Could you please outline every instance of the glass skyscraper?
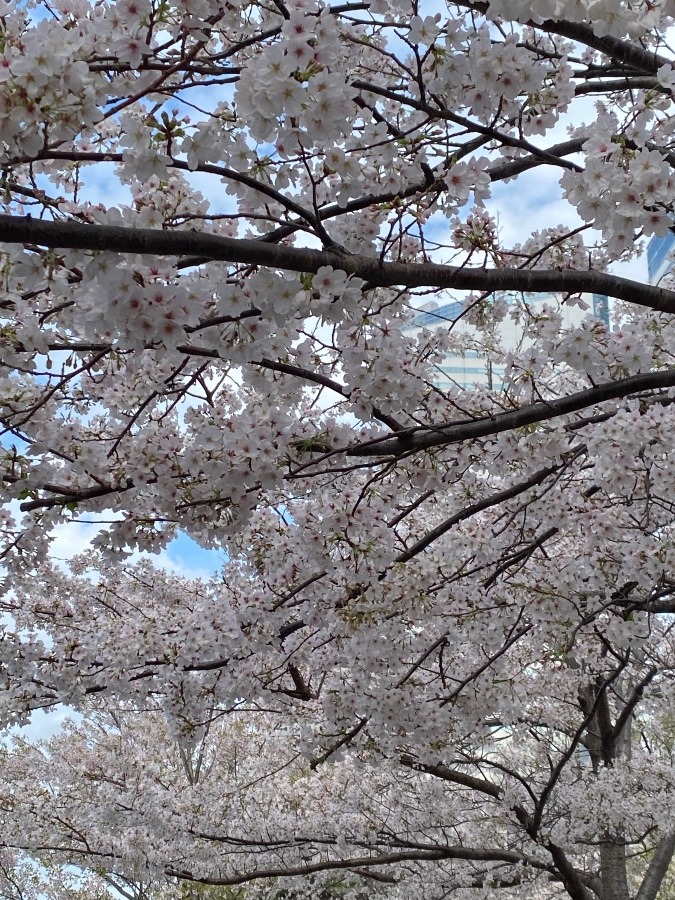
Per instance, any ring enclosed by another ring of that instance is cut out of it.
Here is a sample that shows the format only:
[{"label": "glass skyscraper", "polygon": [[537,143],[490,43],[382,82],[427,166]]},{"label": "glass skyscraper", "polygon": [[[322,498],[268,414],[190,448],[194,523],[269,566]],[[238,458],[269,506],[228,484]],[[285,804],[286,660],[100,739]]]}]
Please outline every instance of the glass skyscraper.
[{"label": "glass skyscraper", "polygon": [[675,234],[670,230],[665,236],[659,237],[655,236],[648,242],[647,249],[648,277],[651,284],[655,284],[668,272],[673,268],[673,261],[670,255],[675,248]]}]

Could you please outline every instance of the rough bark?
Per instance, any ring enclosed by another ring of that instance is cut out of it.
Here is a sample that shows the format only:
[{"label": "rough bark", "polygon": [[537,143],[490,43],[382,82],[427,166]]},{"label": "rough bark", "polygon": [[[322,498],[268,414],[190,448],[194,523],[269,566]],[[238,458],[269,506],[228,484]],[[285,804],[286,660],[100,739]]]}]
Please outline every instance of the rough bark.
[{"label": "rough bark", "polygon": [[659,843],[637,894],[635,900],[656,900],[657,896],[675,852],[675,830],[666,834]]}]

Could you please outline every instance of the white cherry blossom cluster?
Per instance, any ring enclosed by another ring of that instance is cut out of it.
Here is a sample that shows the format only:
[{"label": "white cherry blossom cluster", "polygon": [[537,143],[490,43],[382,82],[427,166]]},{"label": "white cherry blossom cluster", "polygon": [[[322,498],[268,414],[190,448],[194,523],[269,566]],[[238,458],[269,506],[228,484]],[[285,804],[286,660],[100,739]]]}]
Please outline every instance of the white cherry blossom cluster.
[{"label": "white cherry blossom cluster", "polygon": [[[669,237],[673,214],[673,55],[667,37],[675,11],[671,0],[457,4],[278,2],[34,0],[0,4],[0,483],[0,723],[25,723],[36,710],[71,705],[83,718],[46,748],[18,742],[0,749],[0,890],[12,897],[96,900],[104,876],[135,898],[175,897],[191,879],[219,889],[318,897],[325,891],[360,900],[367,885],[392,898],[595,897],[655,899],[671,882],[646,861],[666,857],[672,828],[675,570],[675,369],[674,292],[610,273],[615,261],[639,257],[645,237]],[[147,560],[184,534],[218,554],[222,570],[204,580],[170,573]],[[591,294],[611,297],[612,324],[591,316]],[[543,223],[532,194],[545,199],[557,218]],[[69,563],[58,557],[83,534],[87,542]],[[477,385],[450,380],[475,368]]]}]

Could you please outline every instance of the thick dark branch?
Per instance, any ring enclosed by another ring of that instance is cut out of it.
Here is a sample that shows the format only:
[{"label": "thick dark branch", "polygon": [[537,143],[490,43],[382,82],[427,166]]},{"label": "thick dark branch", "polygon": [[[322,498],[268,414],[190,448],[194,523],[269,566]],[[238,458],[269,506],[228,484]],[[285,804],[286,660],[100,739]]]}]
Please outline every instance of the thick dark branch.
[{"label": "thick dark branch", "polygon": [[400,759],[401,765],[416,770],[487,795],[499,800],[502,792],[498,785],[484,779],[477,778],[449,767],[441,763],[434,765],[425,764],[417,762],[414,757],[409,754],[403,754]]},{"label": "thick dark branch", "polygon": [[[591,26],[584,23],[546,20],[542,23],[536,23],[531,20],[524,24],[543,31],[554,33],[586,46],[594,48],[612,59],[641,72],[653,74],[664,64],[670,65],[670,60],[629,41],[609,36],[598,37]],[[489,10],[489,4],[483,0],[457,0],[458,5],[486,15]]]},{"label": "thick dark branch", "polygon": [[633,77],[628,76],[621,78],[616,78],[599,81],[588,81],[575,87],[575,96],[600,93],[605,94],[615,92],[622,92],[632,90],[652,90],[669,95],[669,89],[661,85],[655,78],[648,76],[641,76]]},{"label": "thick dark branch", "polygon": [[549,157],[563,158],[570,154],[577,153],[581,151],[587,138],[578,138],[549,147],[546,152],[546,159],[539,155],[531,154],[515,160],[497,163],[486,168],[492,182],[515,177],[523,172],[551,162]]},{"label": "thick dark branch", "polygon": [[[397,848],[424,850],[434,849],[438,846],[452,854],[451,858],[464,859],[474,861],[500,861],[517,864],[521,863],[526,859],[523,854],[517,851],[488,848],[476,848],[461,846],[447,846],[400,838],[394,835],[389,838],[390,845]],[[549,868],[546,864],[531,860],[533,867],[545,869]]]},{"label": "thick dark branch", "polygon": [[372,872],[365,869],[353,869],[354,873],[359,875],[364,878],[370,879],[377,882],[392,884],[397,884],[398,880],[395,876],[386,874],[384,873]]},{"label": "thick dark branch", "polygon": [[562,879],[564,885],[570,897],[574,900],[591,900],[591,896],[590,891],[584,885],[583,875],[576,870],[569,861],[565,853],[560,847],[550,841],[546,846]]},{"label": "thick dark branch", "polygon": [[372,286],[432,287],[472,291],[514,290],[526,292],[599,293],[666,313],[675,313],[675,292],[593,270],[538,270],[514,268],[491,269],[458,267],[427,263],[382,262],[378,259],[330,250],[318,250],[276,245],[257,240],[229,238],[184,230],[170,231],[35,220],[31,218],[0,215],[0,242],[35,244],[50,247],[165,256],[197,256],[209,260],[270,267],[296,272],[316,272],[321,266],[330,266],[363,279]]},{"label": "thick dark branch", "polygon": [[[275,869],[257,870],[227,878],[199,878],[186,871],[181,871],[170,868],[165,872],[168,876],[207,885],[222,886],[232,886],[257,880],[296,876],[305,876],[318,872],[333,870],[351,870],[373,866],[390,865],[408,861],[430,862],[448,859],[481,860],[502,860],[510,862],[519,862],[523,857],[513,860],[507,851],[494,851],[460,847],[440,847],[436,849],[412,850],[340,860],[327,860],[316,863],[293,867],[284,867]],[[503,858],[508,855],[508,859]]]},{"label": "thick dark branch", "polygon": [[633,70],[654,75],[662,65],[671,65],[670,60],[629,41],[606,35],[599,37],[595,34],[591,26],[584,23],[546,20],[543,24],[539,25],[532,23],[533,27],[549,32],[555,33],[581,44],[594,48],[612,59],[619,61]]},{"label": "thick dark branch", "polygon": [[21,503],[20,507],[21,511],[31,511],[41,508],[51,508],[57,506],[66,506],[72,503],[79,503],[87,500],[101,498],[109,495],[126,491],[136,487],[131,479],[127,479],[127,484],[114,486],[102,485],[91,488],[76,489],[64,485],[46,484],[40,486],[42,490],[60,494],[62,496],[42,498]]},{"label": "thick dark branch", "polygon": [[410,452],[493,435],[565,415],[614,399],[619,399],[644,391],[675,387],[675,368],[669,368],[603,383],[591,388],[555,400],[538,402],[516,410],[431,428],[408,429],[392,437],[388,436],[351,447],[346,451],[349,456],[399,456]]}]

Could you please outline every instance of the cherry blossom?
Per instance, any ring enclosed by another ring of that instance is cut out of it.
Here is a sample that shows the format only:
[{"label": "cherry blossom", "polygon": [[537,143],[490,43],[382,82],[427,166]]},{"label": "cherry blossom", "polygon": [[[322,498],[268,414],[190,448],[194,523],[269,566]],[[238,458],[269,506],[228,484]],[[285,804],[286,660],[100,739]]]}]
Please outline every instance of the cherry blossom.
[{"label": "cherry blossom", "polygon": [[[498,0],[430,5],[399,0],[283,2],[20,0],[0,4],[0,273],[1,575],[0,721],[5,729],[26,725],[34,711],[71,709],[78,718],[47,746],[9,733],[2,748],[0,890],[6,897],[94,897],[113,887],[141,900],[207,887],[304,896],[481,897],[657,900],[674,850],[672,724],[673,679],[675,292],[635,274],[647,238],[669,241],[673,218],[673,56],[668,38],[675,16],[672,0]],[[218,554],[223,568],[210,579],[190,579],[153,564],[178,534]],[[484,378],[453,386],[450,359],[461,357]],[[610,298],[612,320],[594,314],[599,297]]]}]

